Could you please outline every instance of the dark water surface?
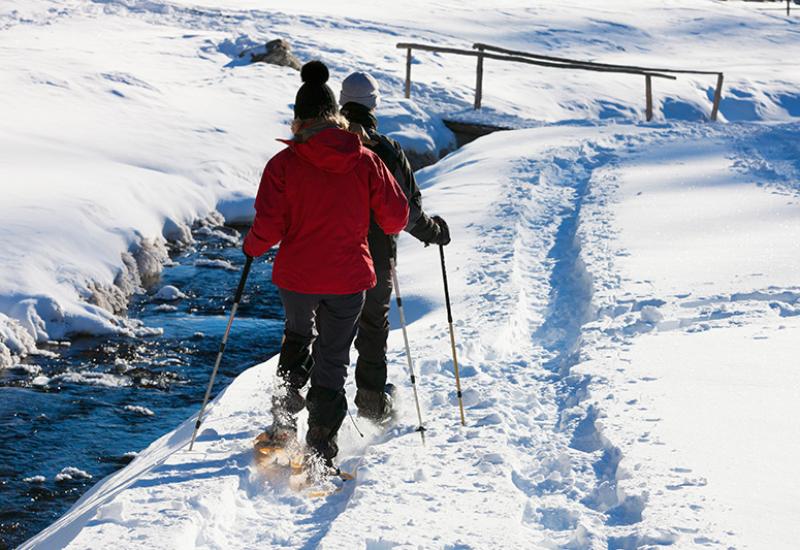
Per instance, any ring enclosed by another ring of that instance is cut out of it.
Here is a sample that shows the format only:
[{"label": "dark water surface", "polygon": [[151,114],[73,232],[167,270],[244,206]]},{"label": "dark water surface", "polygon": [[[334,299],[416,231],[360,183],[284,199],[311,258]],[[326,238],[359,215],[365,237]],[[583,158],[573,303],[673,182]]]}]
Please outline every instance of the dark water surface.
[{"label": "dark water surface", "polygon": [[[128,316],[143,321],[147,327],[163,327],[164,335],[142,338],[98,337],[74,339],[71,346],[50,348],[58,357],[31,357],[24,361],[26,367],[0,373],[0,549],[13,548],[52,523],[96,482],[127,464],[133,455],[199,409],[225,326],[244,257],[230,237],[239,234],[228,228],[198,231],[194,248],[173,254],[174,265],[166,268],[153,292],[170,283],[189,297],[175,302],[158,302],[150,295],[135,296]],[[276,289],[270,282],[272,261],[255,261],[214,388],[214,395],[246,368],[270,357],[279,351],[283,313]],[[236,270],[194,265],[197,260],[227,260]],[[56,479],[65,467],[82,471],[68,470]]]}]

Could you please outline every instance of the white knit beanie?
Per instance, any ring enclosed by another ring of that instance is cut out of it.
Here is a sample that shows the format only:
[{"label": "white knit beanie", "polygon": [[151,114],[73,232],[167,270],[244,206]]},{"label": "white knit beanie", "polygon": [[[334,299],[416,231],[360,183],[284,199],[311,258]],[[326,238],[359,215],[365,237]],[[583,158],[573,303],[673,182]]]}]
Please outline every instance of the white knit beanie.
[{"label": "white knit beanie", "polygon": [[365,72],[354,72],[343,81],[340,96],[340,105],[344,106],[347,102],[354,102],[362,105],[371,110],[375,109],[378,105],[380,101],[380,93],[378,87],[378,82],[369,74]]}]

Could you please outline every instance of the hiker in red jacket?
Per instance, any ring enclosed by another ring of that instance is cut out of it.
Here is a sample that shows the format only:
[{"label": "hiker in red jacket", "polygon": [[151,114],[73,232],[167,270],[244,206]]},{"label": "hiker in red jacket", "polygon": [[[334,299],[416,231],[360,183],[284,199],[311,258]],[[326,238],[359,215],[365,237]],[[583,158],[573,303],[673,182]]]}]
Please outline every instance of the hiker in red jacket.
[{"label": "hiker in red jacket", "polygon": [[[339,113],[333,91],[327,86],[328,68],[318,60],[303,65],[301,76],[303,83],[294,102],[293,140],[282,140],[288,147],[271,158],[264,171],[255,203],[256,213],[254,223],[244,241],[244,252],[251,257],[259,256],[280,242],[273,270],[273,281],[279,289],[286,316],[285,328],[278,369],[281,386],[272,399],[273,424],[259,439],[257,445],[281,448],[296,438],[296,416],[306,405],[309,412],[307,443],[310,451],[322,457],[329,467],[338,452],[336,435],[348,411],[344,388],[350,350],[367,290],[377,283],[367,240],[371,216],[386,234],[397,234],[406,227],[409,211],[405,195],[378,156],[362,146],[358,137],[346,131],[348,123]],[[304,400],[300,392],[310,377],[311,386]]]}]

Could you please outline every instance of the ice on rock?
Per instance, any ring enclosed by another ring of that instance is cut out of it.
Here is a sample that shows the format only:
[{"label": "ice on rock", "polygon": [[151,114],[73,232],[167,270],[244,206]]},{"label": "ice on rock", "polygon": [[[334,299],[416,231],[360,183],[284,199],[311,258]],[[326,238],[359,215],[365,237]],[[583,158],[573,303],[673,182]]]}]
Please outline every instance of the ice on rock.
[{"label": "ice on rock", "polygon": [[22,357],[35,351],[36,349],[36,341],[29,331],[19,321],[0,312],[0,370],[7,368],[16,362],[15,357]]},{"label": "ice on rock", "polygon": [[174,301],[186,298],[186,294],[182,293],[178,288],[172,285],[165,285],[154,295],[154,299],[161,301]]},{"label": "ice on rock", "polygon": [[92,475],[85,471],[75,467],[65,467],[53,478],[57,482],[63,482],[72,480],[87,479],[91,479],[94,477]]},{"label": "ice on rock", "polygon": [[210,268],[223,269],[233,271],[238,269],[234,266],[229,261],[222,259],[214,259],[202,258],[197,260],[196,260],[194,265],[198,267],[205,267]]},{"label": "ice on rock", "polygon": [[25,481],[23,482],[40,484],[45,482],[46,481],[46,477],[42,475],[34,475],[36,476],[27,477],[22,480]]},{"label": "ice on rock", "polygon": [[143,406],[133,405],[126,405],[124,408],[125,411],[137,414],[138,415],[151,417],[156,415],[152,410],[148,408]]},{"label": "ice on rock", "polygon": [[43,375],[39,375],[34,378],[31,382],[32,385],[38,387],[43,387],[47,385],[50,381],[48,377]]}]

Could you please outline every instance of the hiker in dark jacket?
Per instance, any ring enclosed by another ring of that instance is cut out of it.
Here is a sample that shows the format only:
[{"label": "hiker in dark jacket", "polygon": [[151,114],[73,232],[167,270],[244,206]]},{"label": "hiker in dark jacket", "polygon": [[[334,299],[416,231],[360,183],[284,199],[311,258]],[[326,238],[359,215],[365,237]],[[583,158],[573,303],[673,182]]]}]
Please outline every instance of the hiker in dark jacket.
[{"label": "hiker in dark jacket", "polygon": [[[365,303],[359,321],[355,344],[358,354],[356,369],[357,394],[355,400],[360,415],[378,422],[383,422],[392,415],[391,395],[385,390],[387,378],[387,363],[386,356],[392,283],[389,259],[396,259],[396,235],[386,233],[373,216],[370,225],[368,239],[370,252],[375,266],[377,281],[375,287],[367,291]],[[405,230],[424,243],[447,245],[450,241],[449,229],[444,220],[439,216],[430,217],[423,211],[420,191],[407,158],[399,144],[390,138],[378,132],[378,122],[374,113],[380,99],[377,81],[369,73],[355,72],[343,81],[340,97],[341,113],[350,121],[350,131],[358,135],[365,146],[378,155],[397,181],[409,201],[410,213]]]},{"label": "hiker in dark jacket", "polygon": [[[406,228],[408,216],[407,199],[384,164],[351,133],[343,129],[348,123],[339,115],[334,94],[327,85],[328,70],[321,62],[309,62],[301,71],[303,83],[297,94],[294,108],[293,139],[284,142],[288,146],[272,158],[265,167],[255,203],[256,217],[243,243],[244,252],[251,257],[260,256],[280,241],[273,269],[273,282],[279,289],[286,316],[285,328],[278,369],[281,386],[273,397],[273,425],[258,438],[257,447],[271,449],[285,446],[296,438],[296,414],[306,405],[309,413],[306,442],[312,452],[322,457],[329,466],[337,453],[336,436],[347,411],[344,386],[350,351],[366,290],[376,285],[376,277],[367,241],[370,224],[377,224],[386,234],[395,234]],[[304,401],[300,392],[310,377],[311,386]]]}]

